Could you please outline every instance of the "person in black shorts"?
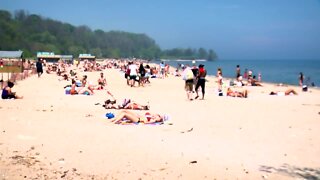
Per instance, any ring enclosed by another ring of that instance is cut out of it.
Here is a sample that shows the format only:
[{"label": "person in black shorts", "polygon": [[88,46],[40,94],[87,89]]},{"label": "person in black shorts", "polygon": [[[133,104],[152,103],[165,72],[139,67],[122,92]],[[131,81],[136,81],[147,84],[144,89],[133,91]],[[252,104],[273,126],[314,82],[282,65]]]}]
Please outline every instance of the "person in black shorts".
[{"label": "person in black shorts", "polygon": [[198,92],[199,87],[201,87],[202,93],[202,99],[204,99],[205,91],[205,81],[206,73],[207,75],[206,69],[205,69],[203,64],[200,64],[199,66],[198,73],[196,77],[197,79],[197,83],[195,89],[196,95],[195,99],[197,99],[199,97]]}]

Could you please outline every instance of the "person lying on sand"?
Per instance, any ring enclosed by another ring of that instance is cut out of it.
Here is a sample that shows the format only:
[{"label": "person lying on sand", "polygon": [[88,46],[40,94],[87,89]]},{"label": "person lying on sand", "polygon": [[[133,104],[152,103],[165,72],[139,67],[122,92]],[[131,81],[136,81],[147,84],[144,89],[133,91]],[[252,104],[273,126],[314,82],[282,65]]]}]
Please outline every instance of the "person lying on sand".
[{"label": "person lying on sand", "polygon": [[122,120],[126,118],[125,123],[140,123],[149,124],[158,122],[162,122],[164,121],[164,117],[158,114],[152,114],[148,112],[144,113],[143,115],[127,110],[121,110],[115,117],[111,122],[112,122],[116,124],[120,124],[124,121]]},{"label": "person lying on sand", "polygon": [[290,88],[284,91],[271,91],[269,95],[276,95],[281,96],[294,95],[298,95],[298,94],[294,89]]},{"label": "person lying on sand", "polygon": [[124,109],[141,110],[149,110],[150,108],[150,106],[148,105],[143,105],[135,102],[131,102],[131,100],[129,99],[124,99],[122,104],[117,105],[115,99],[111,100],[110,99],[106,100],[104,105],[102,106],[106,108],[104,109]]},{"label": "person lying on sand", "polygon": [[235,91],[231,90],[231,88],[228,88],[227,91],[226,95],[232,97],[234,97],[247,98],[248,94],[248,91],[246,90],[241,91],[243,92]]}]

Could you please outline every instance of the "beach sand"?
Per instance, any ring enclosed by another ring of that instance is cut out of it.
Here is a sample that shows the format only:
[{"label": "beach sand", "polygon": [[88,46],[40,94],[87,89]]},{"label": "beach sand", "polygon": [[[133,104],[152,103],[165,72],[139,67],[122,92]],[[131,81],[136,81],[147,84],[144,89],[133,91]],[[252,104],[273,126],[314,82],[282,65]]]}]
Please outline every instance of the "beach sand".
[{"label": "beach sand", "polygon": [[[77,96],[66,95],[63,88],[68,82],[59,80],[55,74],[44,74],[40,79],[35,75],[17,83],[13,89],[25,98],[21,100],[0,100],[0,179],[6,179],[160,179],[273,179],[320,178],[320,93],[319,89],[309,89],[309,92],[302,92],[300,87],[292,87],[300,94],[296,96],[269,96],[269,91],[287,89],[273,84],[264,84],[264,87],[242,87],[249,90],[249,98],[217,97],[215,77],[207,78],[205,100],[188,101],[184,89],[184,82],[181,77],[170,77],[163,79],[151,79],[151,83],[143,87],[127,87],[123,74],[115,69],[104,70],[108,83],[108,88],[118,100],[129,98],[144,104],[149,102],[152,112],[169,115],[170,119],[161,125],[114,125],[104,116],[108,112],[117,112],[117,110],[106,110],[102,106],[105,100],[110,98],[104,90],[95,92],[92,96],[77,95]],[[87,72],[88,79],[95,82],[98,78],[100,72]]]}]

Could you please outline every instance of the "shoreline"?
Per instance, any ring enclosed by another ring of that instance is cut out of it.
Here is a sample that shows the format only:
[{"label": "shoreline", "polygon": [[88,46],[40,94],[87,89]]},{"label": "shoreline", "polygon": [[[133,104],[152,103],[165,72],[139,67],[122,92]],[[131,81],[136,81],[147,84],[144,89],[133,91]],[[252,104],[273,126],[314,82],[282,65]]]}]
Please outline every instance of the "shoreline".
[{"label": "shoreline", "polygon": [[[226,61],[220,60],[222,61],[212,61],[196,62],[196,65],[200,64],[204,64],[206,69],[208,70],[209,74],[215,76],[217,69],[215,68],[221,67],[225,73],[222,75],[227,78],[235,78],[235,67],[238,63],[241,66],[242,74],[246,68],[249,70],[253,70],[255,75],[258,76],[258,72],[262,72],[262,80],[263,82],[279,84],[298,85],[298,76],[300,71],[304,72],[305,76],[305,82],[310,88],[312,83],[315,83],[315,87],[319,87],[320,81],[317,74],[316,68],[319,67],[320,69],[320,61],[308,60],[305,61],[301,60],[295,60],[291,62],[290,60],[275,60],[268,63],[270,61],[262,60],[224,60]],[[171,66],[176,67],[179,62],[173,61],[169,61]],[[191,60],[186,62],[186,64],[193,65]],[[279,78],[276,76],[291,77],[289,78]],[[267,80],[264,79],[265,75],[268,76]],[[292,76],[294,72],[297,76]],[[308,83],[307,78],[311,78]],[[287,63],[288,67],[285,67]],[[310,68],[312,70],[309,72]]]}]

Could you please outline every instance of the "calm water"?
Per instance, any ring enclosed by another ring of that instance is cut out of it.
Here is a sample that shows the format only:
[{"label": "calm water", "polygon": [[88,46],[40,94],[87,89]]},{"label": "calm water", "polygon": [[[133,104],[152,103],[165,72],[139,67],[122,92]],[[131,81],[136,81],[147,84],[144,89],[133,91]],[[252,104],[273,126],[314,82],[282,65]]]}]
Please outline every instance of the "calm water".
[{"label": "calm water", "polygon": [[[216,75],[217,68],[222,67],[223,77],[233,78],[235,77],[236,65],[240,65],[242,75],[244,73],[245,69],[252,70],[254,75],[258,77],[258,73],[261,73],[262,77],[262,81],[276,83],[281,83],[294,85],[298,85],[298,79],[300,71],[304,74],[306,84],[310,85],[313,82],[318,88],[320,85],[320,60],[218,60],[213,62],[203,61],[196,61],[196,65],[204,64],[206,69],[207,69],[208,75]],[[192,61],[182,60],[168,60],[165,62],[172,66],[177,67],[178,63],[183,64],[187,64],[192,65]],[[308,77],[310,80],[307,82]]]}]

